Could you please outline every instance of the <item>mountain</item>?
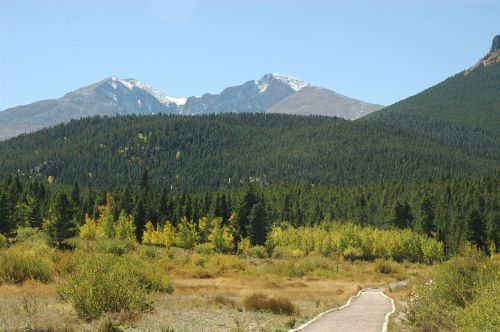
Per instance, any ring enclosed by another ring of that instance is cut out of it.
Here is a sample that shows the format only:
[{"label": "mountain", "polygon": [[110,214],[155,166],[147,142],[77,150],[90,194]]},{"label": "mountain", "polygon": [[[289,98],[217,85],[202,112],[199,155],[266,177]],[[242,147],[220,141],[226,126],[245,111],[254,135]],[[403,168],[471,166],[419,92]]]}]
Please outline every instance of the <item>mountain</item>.
[{"label": "mountain", "polygon": [[277,113],[301,115],[312,115],[335,116],[347,119],[357,119],[382,108],[384,106],[371,104],[344,96],[327,89],[310,86],[305,87],[269,108],[266,113]]},{"label": "mountain", "polygon": [[351,121],[330,117],[256,113],[190,116],[169,115],[102,117],[87,118],[22,135],[0,143],[0,174],[16,173],[23,177],[37,177],[44,181],[51,175],[59,183],[70,184],[76,181],[82,185],[111,190],[136,181],[141,169],[148,168],[151,185],[158,189],[166,187],[178,192],[211,190],[223,187],[236,187],[249,182],[258,182],[262,185],[284,183],[356,185],[374,182],[409,181],[447,178],[451,176],[492,176],[499,168],[499,155],[494,158],[451,147],[406,130],[381,122]]},{"label": "mountain", "polygon": [[[500,170],[500,69],[498,39],[496,37],[489,53],[474,66],[414,96],[354,121],[333,117],[314,116],[310,117],[270,113],[292,109],[299,114],[330,108],[337,112],[333,105],[342,105],[343,112],[353,118],[363,115],[360,109],[364,104],[284,75],[270,74],[257,81],[249,81],[239,86],[228,88],[217,95],[207,95],[178,101],[165,96],[163,102],[159,102],[159,93],[131,81],[112,79],[103,85],[104,92],[93,86],[75,91],[74,96],[92,96],[108,101],[121,92],[135,92],[141,96],[122,100],[120,105],[137,113],[146,110],[145,114],[158,113],[199,114],[195,116],[164,115],[104,117],[87,118],[16,137],[0,144],[0,174],[16,173],[24,177],[55,178],[57,182],[69,184],[77,180],[80,184],[109,189],[135,182],[141,169],[149,168],[151,184],[157,188],[170,188],[177,192],[213,190],[222,187],[234,187],[246,182],[258,182],[263,185],[281,183],[333,184],[350,186],[371,183],[425,181],[474,176],[495,176]],[[143,100],[141,109],[133,103],[136,99]],[[247,114],[251,109],[257,114]],[[211,116],[204,113],[220,113]]]},{"label": "mountain", "polygon": [[176,113],[181,105],[185,102],[185,99],[169,97],[151,87],[133,79],[128,80],[111,77],[94,84],[68,93],[61,98],[36,102],[32,104],[16,107],[0,112],[0,140],[60,123],[66,123],[73,119],[98,115],[105,115],[109,116],[133,114],[143,115],[161,113]]},{"label": "mountain", "polygon": [[277,73],[265,74],[259,81],[248,81],[241,85],[227,88],[219,94],[206,94],[200,97],[190,97],[182,108],[181,114],[190,115],[251,112],[256,113],[275,113],[305,115],[315,115],[334,116],[352,120],[382,108],[383,106],[370,104],[344,96],[330,90],[313,86],[306,82],[291,76]]},{"label": "mountain", "polygon": [[269,112],[308,115],[312,114],[342,117],[348,119],[354,119],[380,108],[380,105],[373,105],[343,96],[329,90],[314,87],[305,82],[291,76],[273,73],[265,75],[259,80],[248,81],[241,85],[227,88],[219,94],[205,94],[200,97],[179,98],[171,97],[135,79],[123,79],[112,77],[69,93],[58,99],[46,100],[27,105],[16,107],[0,112],[0,140],[60,123],[66,123],[73,119],[98,115],[104,116],[129,115],[149,115],[157,113],[191,115],[250,112],[255,113]]},{"label": "mountain", "polygon": [[376,121],[407,130],[444,144],[451,144],[456,148],[476,153],[478,152],[490,157],[498,158],[500,150],[500,36],[495,36],[490,51],[475,65],[414,96],[408,98],[364,117],[362,121]]},{"label": "mountain", "polygon": [[182,114],[197,115],[201,114],[238,113],[247,112],[260,113],[264,112],[277,103],[299,91],[310,84],[293,77],[276,73],[264,75],[259,81],[248,81],[241,85],[227,88],[223,90],[220,94],[206,94],[198,98],[194,97],[188,98],[183,110]]}]

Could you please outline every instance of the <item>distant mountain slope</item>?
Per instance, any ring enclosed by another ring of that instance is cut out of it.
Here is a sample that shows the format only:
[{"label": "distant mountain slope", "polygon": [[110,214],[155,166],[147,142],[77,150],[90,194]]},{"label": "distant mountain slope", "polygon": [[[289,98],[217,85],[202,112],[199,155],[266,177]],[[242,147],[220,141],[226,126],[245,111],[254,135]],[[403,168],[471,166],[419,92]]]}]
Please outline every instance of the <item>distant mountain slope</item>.
[{"label": "distant mountain slope", "polygon": [[328,117],[312,116],[305,117],[279,114],[243,114],[204,115],[192,117],[158,115],[152,116],[129,116],[105,118],[89,118],[24,135],[0,143],[0,174],[18,173],[26,177],[36,176],[44,180],[51,175],[59,182],[69,184],[76,181],[83,185],[94,185],[98,187],[112,189],[135,181],[142,168],[149,168],[151,182],[156,188],[170,187],[178,191],[200,191],[235,186],[252,181],[267,183],[297,183],[350,185],[374,182],[397,180],[406,181],[456,176],[493,175],[499,168],[499,160],[450,147],[407,130],[403,130],[381,122],[351,121]]},{"label": "distant mountain slope", "polygon": [[183,109],[182,114],[190,115],[249,112],[256,113],[260,113],[264,112],[277,103],[310,85],[298,79],[287,75],[273,73],[265,75],[259,81],[248,81],[241,85],[227,88],[223,90],[220,94],[206,94],[200,97],[190,97]]},{"label": "distant mountain slope", "polygon": [[166,96],[146,85],[134,79],[124,80],[114,76],[94,84],[71,92],[58,99],[46,100],[27,105],[16,107],[0,112],[0,140],[8,138],[25,132],[29,132],[60,123],[65,123],[73,119],[98,115],[105,115],[112,116],[116,115],[137,114],[143,115],[161,113],[176,113],[183,100]]},{"label": "distant mountain slope", "polygon": [[496,36],[490,52],[476,65],[416,95],[401,101],[365,117],[362,121],[380,121],[386,124],[409,130],[434,140],[447,144],[453,144],[454,147],[476,152],[480,151],[487,156],[498,157],[500,142],[500,51],[494,42],[500,37]]},{"label": "distant mountain slope", "polygon": [[335,116],[347,119],[357,119],[382,108],[384,106],[371,104],[344,96],[327,89],[310,86],[308,86],[289,96],[273,106],[266,111],[268,113],[277,113],[301,115],[312,115]]},{"label": "distant mountain slope", "polygon": [[[29,105],[19,106],[0,112],[0,140],[60,123],[66,123],[72,119],[76,119],[97,115],[106,116],[125,115],[148,115],[157,113],[191,115],[250,112],[255,113],[265,112],[276,106],[271,112],[298,114],[319,114],[352,119],[380,107],[365,103],[339,95],[329,90],[312,87],[307,83],[291,76],[273,73],[265,75],[258,81],[252,80],[238,86],[226,88],[219,94],[205,94],[201,97],[179,98],[171,97],[137,80],[112,77],[69,93],[62,98],[37,102]],[[280,102],[290,97],[294,97],[279,106]],[[314,91],[322,91],[322,93],[311,93]]]}]

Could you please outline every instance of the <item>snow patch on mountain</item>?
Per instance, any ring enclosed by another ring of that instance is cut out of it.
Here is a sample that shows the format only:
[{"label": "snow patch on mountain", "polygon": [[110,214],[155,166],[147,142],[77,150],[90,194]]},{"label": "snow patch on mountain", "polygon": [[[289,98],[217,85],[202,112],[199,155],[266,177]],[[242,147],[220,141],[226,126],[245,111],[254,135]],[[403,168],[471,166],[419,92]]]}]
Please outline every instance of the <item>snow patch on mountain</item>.
[{"label": "snow patch on mountain", "polygon": [[117,82],[121,84],[127,88],[127,89],[132,90],[134,87],[143,90],[147,92],[157,99],[160,102],[165,105],[175,104],[181,106],[185,104],[187,100],[187,98],[178,97],[174,97],[168,96],[156,89],[144,83],[134,79],[121,79],[113,76],[109,83],[116,91],[117,87]]},{"label": "snow patch on mountain", "polygon": [[287,85],[295,91],[300,91],[305,87],[310,86],[310,84],[292,76],[287,75],[278,73],[270,73],[272,74],[267,74],[262,77],[257,83],[258,91],[261,93],[265,92],[268,88],[272,80],[276,80],[281,82]]}]

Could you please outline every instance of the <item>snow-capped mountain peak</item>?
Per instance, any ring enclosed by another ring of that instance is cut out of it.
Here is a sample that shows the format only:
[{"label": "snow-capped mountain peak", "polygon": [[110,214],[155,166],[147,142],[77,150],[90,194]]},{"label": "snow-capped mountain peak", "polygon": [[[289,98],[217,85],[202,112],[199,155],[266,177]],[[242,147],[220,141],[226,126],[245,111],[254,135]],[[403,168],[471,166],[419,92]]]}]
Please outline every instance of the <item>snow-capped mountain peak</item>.
[{"label": "snow-capped mountain peak", "polygon": [[278,73],[271,73],[263,76],[257,83],[258,89],[260,93],[265,92],[268,88],[272,80],[276,80],[281,82],[289,86],[292,90],[296,91],[300,91],[305,87],[310,85],[310,84],[292,76]]},{"label": "snow-capped mountain peak", "polygon": [[175,104],[181,106],[185,104],[188,98],[177,97],[173,97],[169,96],[158,90],[144,83],[132,78],[130,79],[121,79],[117,77],[113,76],[108,80],[108,84],[110,84],[116,91],[117,87],[117,84],[121,84],[127,88],[127,89],[132,90],[134,87],[145,91],[150,94],[154,97],[161,103],[167,106],[171,104]]}]

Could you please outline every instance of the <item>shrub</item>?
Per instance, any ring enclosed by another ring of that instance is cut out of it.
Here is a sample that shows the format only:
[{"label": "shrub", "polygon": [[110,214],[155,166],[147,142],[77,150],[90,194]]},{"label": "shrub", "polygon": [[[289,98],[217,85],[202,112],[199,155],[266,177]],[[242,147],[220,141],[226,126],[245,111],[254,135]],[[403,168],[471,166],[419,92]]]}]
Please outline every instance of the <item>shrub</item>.
[{"label": "shrub", "polygon": [[107,318],[100,322],[99,326],[98,324],[97,332],[121,332],[123,331],[111,318],[107,317]]},{"label": "shrub", "polygon": [[134,274],[143,287],[149,292],[153,291],[165,293],[169,293],[169,294],[173,292],[173,285],[170,279],[164,274],[158,271],[151,265],[143,261],[139,258],[135,257],[125,257],[124,263],[130,268],[130,273]]},{"label": "shrub", "polygon": [[47,282],[52,280],[54,275],[54,266],[51,254],[51,250],[47,247],[45,253],[36,247],[41,245],[39,243],[35,243],[33,249],[27,248],[27,245],[15,245],[0,251],[0,281],[18,283],[31,279]]},{"label": "shrub", "polygon": [[39,241],[46,242],[46,235],[37,228],[27,227],[22,227],[17,229],[15,241],[19,243],[20,242],[25,242],[29,240],[31,242],[36,241],[34,240]]},{"label": "shrub", "polygon": [[343,251],[343,255],[345,259],[349,260],[353,260],[362,259],[363,257],[363,252],[362,248],[349,246]]},{"label": "shrub", "polygon": [[290,277],[301,277],[305,275],[305,272],[297,267],[296,263],[293,262],[288,260],[283,260],[278,262],[277,262],[267,266],[266,268],[266,272],[274,274],[279,275]]},{"label": "shrub", "polygon": [[255,258],[261,258],[261,259],[269,257],[268,256],[268,255],[266,247],[258,245],[250,248],[247,253],[247,256]]},{"label": "shrub", "polygon": [[408,323],[419,330],[432,331],[450,330],[467,331],[475,330],[479,331],[488,330],[488,326],[498,325],[498,319],[490,316],[499,316],[491,310],[499,300],[498,287],[500,283],[500,269],[497,264],[489,261],[476,250],[471,248],[465,248],[462,254],[453,258],[436,269],[431,280],[421,287],[413,298],[407,311]]},{"label": "shrub", "polygon": [[64,299],[73,304],[79,316],[89,319],[99,318],[104,312],[118,312],[122,311],[133,312],[139,312],[149,309],[151,305],[147,298],[147,291],[162,291],[169,292],[173,290],[172,285],[168,279],[163,278],[144,263],[140,263],[138,259],[119,257],[108,254],[94,254],[84,258],[75,266],[74,270],[59,287],[60,293]]},{"label": "shrub", "polygon": [[0,249],[5,248],[8,246],[8,241],[6,237],[4,235],[0,234]]},{"label": "shrub", "polygon": [[389,274],[397,272],[396,266],[395,265],[392,261],[383,259],[377,259],[375,262],[375,270],[378,272],[385,274]]},{"label": "shrub", "polygon": [[240,238],[240,242],[239,240],[237,247],[238,253],[240,255],[248,255],[248,253],[251,247],[250,239],[248,238]]},{"label": "shrub", "polygon": [[274,297],[269,297],[263,294],[253,293],[253,294],[245,298],[244,301],[245,308],[248,310],[257,311],[264,311],[271,312],[275,314],[286,315],[290,315],[298,313],[298,311],[294,304],[287,299],[282,297],[272,298]]},{"label": "shrub", "polygon": [[455,317],[458,331],[495,331],[500,325],[500,316],[498,310],[498,305],[500,302],[500,294],[499,290],[500,280],[500,269],[496,265],[496,271],[491,271],[491,274],[487,276],[491,281],[481,281],[487,283],[480,291],[473,301],[469,305],[462,309],[457,310]]},{"label": "shrub", "polygon": [[196,253],[191,256],[188,263],[183,267],[182,271],[192,277],[203,278],[210,278],[229,272],[241,271],[245,269],[245,263],[240,257],[220,254],[206,255],[202,255]]},{"label": "shrub", "polygon": [[125,240],[112,239],[106,240],[108,239],[103,239],[98,242],[99,244],[99,250],[103,252],[113,254],[119,256],[132,251],[133,250],[132,243]]},{"label": "shrub", "polygon": [[272,256],[273,258],[282,259],[284,259],[303,258],[305,255],[303,251],[299,249],[295,249],[288,247],[284,247],[278,246],[273,249]]},{"label": "shrub", "polygon": [[215,296],[210,299],[210,302],[223,306],[231,307],[235,307],[236,305],[236,301],[226,296],[220,294]]},{"label": "shrub", "polygon": [[140,255],[149,259],[153,259],[157,257],[159,253],[158,250],[159,248],[152,246],[143,246],[145,245],[141,246],[140,245],[139,252]]},{"label": "shrub", "polygon": [[213,244],[211,243],[202,243],[204,244],[199,244],[195,246],[194,251],[199,254],[209,254],[213,253],[215,249]]}]

